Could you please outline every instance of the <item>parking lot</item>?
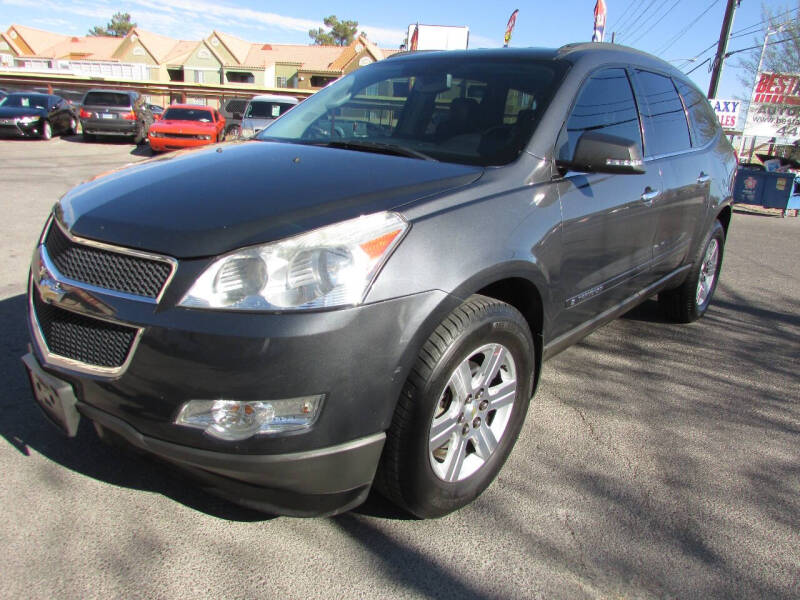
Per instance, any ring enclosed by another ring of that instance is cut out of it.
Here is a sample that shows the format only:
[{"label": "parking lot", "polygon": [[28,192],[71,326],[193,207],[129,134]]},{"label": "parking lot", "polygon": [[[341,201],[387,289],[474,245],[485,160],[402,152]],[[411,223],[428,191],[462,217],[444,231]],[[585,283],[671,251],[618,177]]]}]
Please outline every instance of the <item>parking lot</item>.
[{"label": "parking lot", "polygon": [[666,324],[652,300],[548,362],[517,446],[497,480],[474,504],[445,518],[428,521],[411,520],[377,496],[353,512],[330,519],[274,518],[229,504],[194,487],[163,466],[103,445],[85,421],[76,440],[63,439],[43,418],[31,399],[21,361],[27,342],[24,289],[31,252],[52,204],[68,189],[95,174],[148,158],[150,149],[121,142],[89,144],[76,136],[48,141],[0,141],[0,172],[3,210],[0,246],[0,410],[0,508],[4,514],[0,531],[0,598],[796,598],[800,597],[800,248],[800,219],[735,212],[719,286],[707,316],[693,325]]}]

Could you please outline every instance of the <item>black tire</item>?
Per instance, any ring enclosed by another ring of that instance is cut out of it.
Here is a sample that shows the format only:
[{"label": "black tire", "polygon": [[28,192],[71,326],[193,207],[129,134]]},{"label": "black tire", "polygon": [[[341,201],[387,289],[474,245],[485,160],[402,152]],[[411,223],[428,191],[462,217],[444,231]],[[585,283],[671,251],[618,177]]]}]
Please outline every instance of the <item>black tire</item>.
[{"label": "black tire", "polygon": [[42,124],[42,128],[41,137],[44,140],[51,140],[53,135],[53,131],[50,122],[45,120]]},{"label": "black tire", "polygon": [[93,134],[92,134],[84,132],[82,134],[82,138],[84,142],[94,142],[96,138],[97,137]]},{"label": "black tire", "polygon": [[[719,221],[715,220],[703,243],[694,258],[689,274],[683,284],[677,288],[659,293],[658,300],[667,318],[673,322],[682,323],[690,323],[702,317],[710,304],[719,279],[724,251],[725,235],[724,229]],[[716,256],[713,260],[714,264],[713,279],[702,296],[698,292],[701,278],[705,283],[708,279],[708,259],[713,257],[706,256],[713,244],[716,244]]]},{"label": "black tire", "polygon": [[76,118],[71,116],[68,127],[67,132],[69,135],[73,135],[77,134],[78,126],[78,122]]},{"label": "black tire", "polygon": [[[419,518],[439,517],[465,506],[481,494],[495,478],[511,451],[524,421],[531,395],[534,371],[534,342],[525,319],[516,309],[505,303],[475,294],[455,310],[440,324],[424,345],[402,391],[387,437],[376,481],[377,489],[389,499]],[[476,352],[490,344],[500,348],[494,356],[511,357],[511,368],[499,360],[493,362],[500,366],[496,378],[492,367],[488,378],[498,382],[502,374],[510,380],[504,383],[490,383],[485,389],[507,386],[512,378],[517,383],[501,395],[514,400],[512,405],[493,411],[482,404],[501,400],[488,391],[475,390],[475,380],[483,364],[469,361],[480,355]],[[445,402],[458,368],[466,364],[470,370],[470,402],[465,404],[456,401],[454,394]],[[462,472],[463,478],[447,481],[433,469],[445,469],[452,445],[452,455],[465,456],[463,464],[478,465],[475,471]],[[479,450],[478,430],[496,426],[502,427],[494,449],[484,453],[485,459]],[[438,441],[448,440],[445,445],[432,450],[431,436],[434,418],[451,421],[455,427]],[[456,452],[463,446],[464,454]]]},{"label": "black tire", "polygon": [[241,134],[241,130],[239,126],[235,125],[230,127],[226,131],[225,136],[225,140],[233,140],[239,138]]}]

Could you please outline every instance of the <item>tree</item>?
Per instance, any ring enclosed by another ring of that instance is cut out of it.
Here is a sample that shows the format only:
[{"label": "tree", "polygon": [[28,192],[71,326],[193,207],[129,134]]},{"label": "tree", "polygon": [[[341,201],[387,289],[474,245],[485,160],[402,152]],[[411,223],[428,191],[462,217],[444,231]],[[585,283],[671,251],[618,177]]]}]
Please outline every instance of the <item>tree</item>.
[{"label": "tree", "polygon": [[131,15],[128,13],[115,13],[112,17],[110,22],[104,27],[94,26],[88,33],[89,36],[101,36],[124,37],[132,28],[136,27],[136,23],[131,23]]},{"label": "tree", "polygon": [[335,15],[331,15],[323,20],[325,26],[330,29],[327,31],[323,28],[309,30],[309,35],[316,45],[332,45],[345,46],[351,44],[355,37],[358,27],[358,22],[347,20],[339,21]]},{"label": "tree", "polygon": [[753,39],[754,48],[744,55],[735,65],[741,69],[738,78],[740,82],[748,91],[748,96],[755,80],[761,54],[762,47],[767,31],[772,31],[765,49],[762,67],[762,71],[766,71],[786,73],[795,73],[800,72],[800,0],[798,0],[797,9],[793,10],[785,6],[769,8],[762,1],[762,16],[764,30],[759,36]]}]

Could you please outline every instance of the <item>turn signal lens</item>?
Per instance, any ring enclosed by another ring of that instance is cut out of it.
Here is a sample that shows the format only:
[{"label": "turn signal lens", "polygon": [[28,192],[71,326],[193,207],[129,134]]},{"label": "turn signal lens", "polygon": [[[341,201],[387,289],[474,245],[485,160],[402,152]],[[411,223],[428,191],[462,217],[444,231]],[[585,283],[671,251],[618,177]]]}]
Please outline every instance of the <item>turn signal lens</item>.
[{"label": "turn signal lens", "polygon": [[315,421],[322,403],[323,395],[316,395],[287,399],[264,401],[210,400],[191,400],[183,405],[175,421],[176,424],[203,430],[209,436],[228,441],[239,441],[261,434],[277,433],[308,428]]},{"label": "turn signal lens", "polygon": [[129,120],[135,120],[137,119],[136,115],[134,111],[130,111],[130,112],[125,114],[122,119]]},{"label": "turn signal lens", "polygon": [[80,118],[90,118],[92,117],[92,113],[82,108],[81,107],[79,114]]}]

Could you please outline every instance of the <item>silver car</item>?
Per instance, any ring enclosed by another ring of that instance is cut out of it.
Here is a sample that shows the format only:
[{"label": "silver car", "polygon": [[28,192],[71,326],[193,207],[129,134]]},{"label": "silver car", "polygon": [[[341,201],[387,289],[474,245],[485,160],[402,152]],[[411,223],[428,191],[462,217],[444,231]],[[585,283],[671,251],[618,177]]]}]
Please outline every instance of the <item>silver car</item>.
[{"label": "silver car", "polygon": [[294,106],[298,104],[298,99],[290,96],[274,95],[259,95],[250,99],[245,110],[241,126],[241,137],[248,138],[258,133],[278,117],[283,114]]}]

